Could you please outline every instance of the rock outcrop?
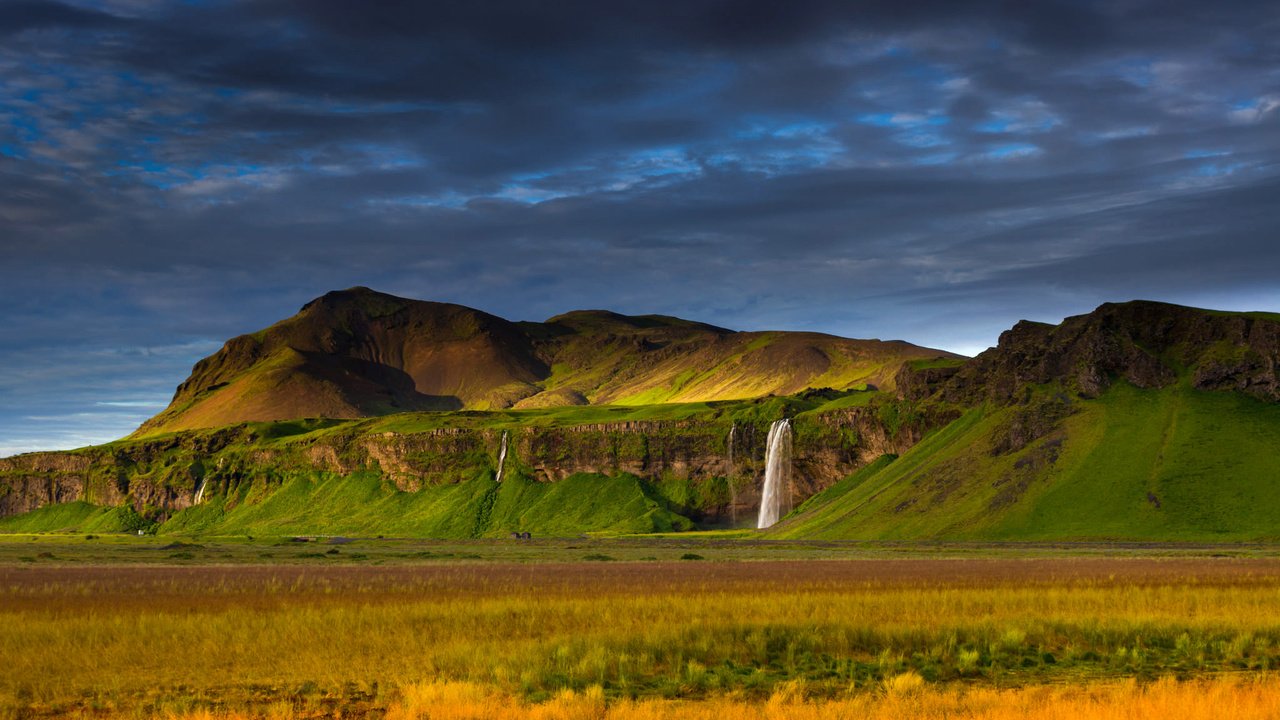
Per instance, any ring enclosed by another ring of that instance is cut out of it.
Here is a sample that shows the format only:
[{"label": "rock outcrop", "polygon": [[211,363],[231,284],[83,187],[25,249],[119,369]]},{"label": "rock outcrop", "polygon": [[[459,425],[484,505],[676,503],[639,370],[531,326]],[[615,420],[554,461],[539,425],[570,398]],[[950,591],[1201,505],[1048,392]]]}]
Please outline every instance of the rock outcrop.
[{"label": "rock outcrop", "polygon": [[899,377],[899,387],[916,399],[932,395],[956,404],[988,400],[1011,402],[1021,400],[1029,386],[1055,383],[1082,398],[1096,398],[1118,379],[1140,388],[1164,387],[1185,376],[1196,389],[1237,391],[1270,401],[1280,400],[1280,317],[1253,313],[1225,313],[1145,301],[1118,304],[1104,304],[1091,313],[1068,318],[1058,325],[1022,321],[1001,335],[997,346],[975,357],[939,383],[935,370],[915,370],[906,365]]}]

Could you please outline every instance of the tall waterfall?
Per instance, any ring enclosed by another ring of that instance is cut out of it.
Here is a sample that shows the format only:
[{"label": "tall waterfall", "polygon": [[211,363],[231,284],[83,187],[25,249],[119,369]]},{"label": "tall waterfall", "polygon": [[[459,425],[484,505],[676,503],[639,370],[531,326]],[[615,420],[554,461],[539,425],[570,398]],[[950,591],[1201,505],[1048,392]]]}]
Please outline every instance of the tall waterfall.
[{"label": "tall waterfall", "polygon": [[502,482],[505,460],[508,449],[508,433],[505,429],[501,435],[500,446],[497,467],[495,482]]},{"label": "tall waterfall", "polygon": [[773,422],[767,438],[766,467],[764,485],[757,528],[761,529],[770,527],[778,521],[789,508],[791,499],[792,449],[792,432],[790,420],[784,419]]},{"label": "tall waterfall", "polygon": [[202,478],[199,486],[195,494],[193,505],[197,505],[202,502],[203,496],[208,483],[207,479]]}]

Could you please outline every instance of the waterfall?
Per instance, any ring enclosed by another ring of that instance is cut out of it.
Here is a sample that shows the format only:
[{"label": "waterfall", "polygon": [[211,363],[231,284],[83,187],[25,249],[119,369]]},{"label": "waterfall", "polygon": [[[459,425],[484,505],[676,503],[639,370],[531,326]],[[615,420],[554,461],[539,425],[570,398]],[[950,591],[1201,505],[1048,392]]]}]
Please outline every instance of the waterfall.
[{"label": "waterfall", "polygon": [[207,479],[202,478],[199,486],[195,494],[193,505],[197,505],[202,502],[203,496],[208,483]]},{"label": "waterfall", "polygon": [[765,479],[757,527],[761,529],[771,527],[784,515],[784,507],[789,506],[791,495],[791,468],[792,434],[790,420],[784,419],[773,422],[767,440]]},{"label": "waterfall", "polygon": [[731,427],[728,437],[727,447],[728,463],[730,472],[734,471],[735,463],[735,456],[736,422]]},{"label": "waterfall", "polygon": [[505,429],[501,435],[500,446],[498,458],[497,468],[495,481],[500,483],[502,481],[504,466],[508,448],[508,433]]}]

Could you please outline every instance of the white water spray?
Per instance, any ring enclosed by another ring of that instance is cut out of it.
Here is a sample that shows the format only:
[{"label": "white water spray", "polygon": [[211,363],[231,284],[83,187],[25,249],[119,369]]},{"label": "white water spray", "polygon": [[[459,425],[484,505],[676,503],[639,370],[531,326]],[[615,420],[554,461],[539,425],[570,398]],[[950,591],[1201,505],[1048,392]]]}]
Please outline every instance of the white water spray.
[{"label": "white water spray", "polygon": [[736,428],[736,423],[731,425],[731,429],[728,438],[727,446],[728,464],[730,472],[734,471],[735,465],[735,450]]},{"label": "white water spray", "polygon": [[767,440],[766,465],[764,485],[757,528],[762,529],[772,526],[784,515],[784,509],[789,511],[792,491],[791,483],[792,465],[792,433],[790,419],[774,421],[770,429]]},{"label": "white water spray", "polygon": [[504,430],[501,436],[496,476],[495,481],[500,483],[502,480],[505,461],[508,449],[508,432]]},{"label": "white water spray", "polygon": [[201,483],[195,494],[193,505],[197,505],[201,503],[208,483],[207,479],[202,478]]}]

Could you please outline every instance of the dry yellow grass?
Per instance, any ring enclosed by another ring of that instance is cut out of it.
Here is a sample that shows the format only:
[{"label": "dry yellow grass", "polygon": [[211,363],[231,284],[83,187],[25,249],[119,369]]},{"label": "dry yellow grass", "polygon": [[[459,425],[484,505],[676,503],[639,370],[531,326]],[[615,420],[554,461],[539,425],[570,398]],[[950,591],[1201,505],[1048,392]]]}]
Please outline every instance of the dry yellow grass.
[{"label": "dry yellow grass", "polygon": [[[772,563],[512,565],[482,564],[404,568],[84,568],[0,570],[0,717],[354,717],[387,713],[392,718],[713,718],[964,717],[1162,717],[1274,717],[1280,685],[1271,672],[1280,667],[1280,581],[1275,563],[1202,560],[1171,573],[1165,561],[1023,561],[996,563],[959,560],[873,563]],[[1172,673],[1193,682],[1116,683],[1119,678],[1154,679]]]},{"label": "dry yellow grass", "polygon": [[[807,701],[792,687],[783,687],[764,703],[725,697],[691,701],[667,700],[608,700],[599,686],[580,692],[568,690],[543,703],[529,703],[478,684],[463,682],[431,682],[409,685],[387,711],[386,720],[845,720],[855,718],[863,720],[1020,720],[1146,720],[1266,720],[1280,717],[1280,680],[1274,677],[1222,678],[1180,682],[1168,678],[1146,685],[1127,681],[1068,687],[1034,687],[1014,689],[928,687],[918,676],[908,674],[888,680],[880,692],[868,692],[841,699]],[[254,713],[198,711],[164,716],[169,720],[295,720],[303,716],[286,706]]]},{"label": "dry yellow grass", "polygon": [[414,686],[386,717],[391,720],[515,720],[522,718],[541,720],[840,720],[856,718],[867,720],[937,719],[1008,720],[1031,717],[1046,720],[1138,720],[1142,718],[1190,720],[1259,719],[1280,717],[1280,683],[1275,679],[1218,679],[1180,683],[1167,679],[1142,687],[1131,681],[1075,687],[1039,687],[1000,690],[988,688],[929,688],[917,675],[905,674],[889,680],[883,690],[835,700],[805,701],[791,688],[784,687],[765,702],[747,702],[726,697],[690,702],[663,700],[607,702],[598,687],[579,693],[567,692],[544,704],[526,704],[474,685],[441,683]]}]

